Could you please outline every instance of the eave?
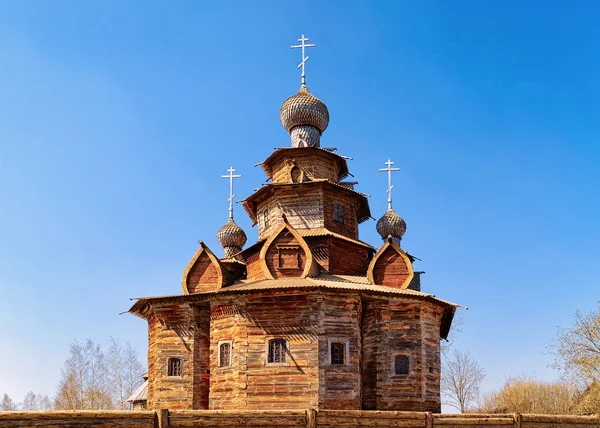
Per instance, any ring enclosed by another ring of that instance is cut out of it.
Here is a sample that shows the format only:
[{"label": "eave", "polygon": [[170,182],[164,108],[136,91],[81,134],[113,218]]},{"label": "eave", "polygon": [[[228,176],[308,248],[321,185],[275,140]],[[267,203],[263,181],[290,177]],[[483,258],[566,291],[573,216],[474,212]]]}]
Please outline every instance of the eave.
[{"label": "eave", "polygon": [[273,174],[272,165],[281,157],[287,154],[291,151],[295,153],[316,153],[320,155],[328,156],[335,160],[340,166],[340,171],[338,175],[338,180],[342,180],[349,176],[349,172],[346,158],[336,153],[332,150],[318,147],[284,147],[275,149],[275,151],[260,164],[268,178],[272,180]]}]

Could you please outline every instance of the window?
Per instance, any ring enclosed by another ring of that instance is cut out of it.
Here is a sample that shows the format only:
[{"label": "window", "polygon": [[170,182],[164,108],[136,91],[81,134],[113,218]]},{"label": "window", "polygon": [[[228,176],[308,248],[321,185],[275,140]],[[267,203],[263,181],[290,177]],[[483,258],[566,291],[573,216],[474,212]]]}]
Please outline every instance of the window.
[{"label": "window", "polygon": [[331,364],[344,364],[345,362],[345,351],[346,345],[343,343],[339,343],[333,342],[335,343],[331,343],[331,350],[330,348],[331,356]]},{"label": "window", "polygon": [[268,228],[270,225],[269,210],[267,209],[266,208],[263,212],[263,218],[264,228]]},{"label": "window", "polygon": [[229,367],[231,364],[231,353],[232,347],[231,343],[222,343],[219,347],[219,357],[218,366],[221,367]]},{"label": "window", "polygon": [[287,351],[286,339],[274,339],[269,342],[268,357],[268,363],[285,363],[286,359],[285,355]]},{"label": "window", "polygon": [[396,376],[397,375],[409,375],[410,367],[410,360],[408,356],[404,355],[399,355],[395,356],[394,366]]},{"label": "window", "polygon": [[430,366],[428,369],[429,373],[432,374],[434,372],[434,368]]},{"label": "window", "polygon": [[341,205],[334,203],[333,206],[333,220],[337,222],[344,223],[344,207]]},{"label": "window", "polygon": [[302,178],[302,172],[298,166],[294,166],[291,170],[290,175],[291,175],[292,183],[299,183],[303,181]]},{"label": "window", "polygon": [[277,262],[277,267],[280,269],[297,269],[301,268],[300,247],[293,245],[288,246],[277,246],[278,253]]},{"label": "window", "polygon": [[181,361],[179,358],[170,358],[168,361],[168,376],[182,376],[182,372]]}]

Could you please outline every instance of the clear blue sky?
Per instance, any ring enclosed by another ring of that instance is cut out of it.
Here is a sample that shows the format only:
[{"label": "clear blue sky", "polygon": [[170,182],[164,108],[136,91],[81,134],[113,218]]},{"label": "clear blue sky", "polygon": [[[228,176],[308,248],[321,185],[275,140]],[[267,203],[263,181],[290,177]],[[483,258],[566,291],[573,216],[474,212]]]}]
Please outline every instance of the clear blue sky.
[{"label": "clear blue sky", "polygon": [[[214,232],[227,220],[227,182],[219,177],[233,164],[245,178],[237,183],[236,196],[241,200],[265,181],[261,169],[252,167],[290,139],[277,118],[281,102],[299,89],[298,52],[288,48],[303,32],[316,44],[307,67],[308,88],[328,105],[332,119],[321,143],[355,159],[349,163],[362,192],[369,193],[374,218],[386,211],[386,177],[377,171],[389,156],[403,169],[395,178],[395,208],[408,222],[403,247],[422,260],[423,290],[469,307],[456,346],[471,353],[487,370],[486,388],[498,387],[506,376],[535,372],[541,379],[554,379],[545,350],[559,325],[570,325],[575,308],[590,311],[599,299],[600,135],[599,9],[597,2],[497,1],[341,2],[284,2],[22,1],[0,2],[0,352],[0,389],[19,401],[29,389],[53,395],[70,340],[88,338],[105,345],[110,334],[135,345],[143,356],[146,351],[146,322],[120,312],[129,309],[130,297],[180,293],[180,277],[202,238],[220,255]],[[239,205],[235,217],[254,243],[257,234]],[[379,246],[373,220],[361,225],[361,238]]]}]

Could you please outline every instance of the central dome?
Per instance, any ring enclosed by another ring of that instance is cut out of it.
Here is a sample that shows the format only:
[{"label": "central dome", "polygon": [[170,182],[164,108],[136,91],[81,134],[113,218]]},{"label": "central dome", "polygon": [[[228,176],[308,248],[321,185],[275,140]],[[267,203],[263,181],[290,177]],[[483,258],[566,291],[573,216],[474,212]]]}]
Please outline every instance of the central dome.
[{"label": "central dome", "polygon": [[280,118],[281,122],[284,127],[292,137],[292,144],[294,147],[305,146],[314,146],[318,147],[320,144],[320,136],[328,126],[329,118],[329,113],[325,104],[316,97],[311,94],[306,85],[302,84],[300,90],[293,96],[284,101],[280,110]]}]

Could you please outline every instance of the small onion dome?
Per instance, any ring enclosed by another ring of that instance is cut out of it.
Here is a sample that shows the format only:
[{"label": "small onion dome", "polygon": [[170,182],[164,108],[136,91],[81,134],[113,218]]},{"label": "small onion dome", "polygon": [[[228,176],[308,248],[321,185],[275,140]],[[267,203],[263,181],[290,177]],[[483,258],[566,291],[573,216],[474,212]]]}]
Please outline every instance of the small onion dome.
[{"label": "small onion dome", "polygon": [[280,110],[280,121],[289,134],[293,128],[300,125],[305,125],[314,127],[318,129],[321,134],[328,127],[329,117],[329,113],[325,104],[320,100],[311,94],[305,84],[302,84],[298,93],[284,101]]},{"label": "small onion dome", "polygon": [[227,223],[218,230],[216,237],[223,248],[225,252],[225,257],[231,257],[240,252],[247,241],[247,237],[244,231],[230,218]]},{"label": "small onion dome", "polygon": [[377,231],[384,240],[391,236],[395,242],[399,243],[402,237],[406,231],[406,223],[393,209],[389,208],[386,212],[378,221],[376,225]]}]

